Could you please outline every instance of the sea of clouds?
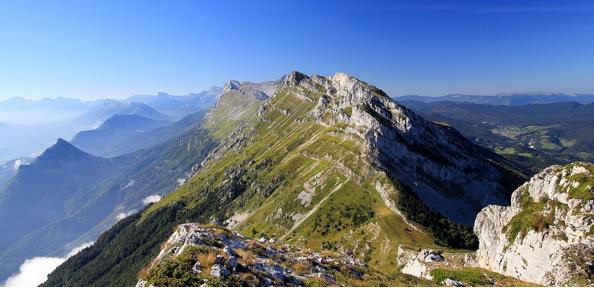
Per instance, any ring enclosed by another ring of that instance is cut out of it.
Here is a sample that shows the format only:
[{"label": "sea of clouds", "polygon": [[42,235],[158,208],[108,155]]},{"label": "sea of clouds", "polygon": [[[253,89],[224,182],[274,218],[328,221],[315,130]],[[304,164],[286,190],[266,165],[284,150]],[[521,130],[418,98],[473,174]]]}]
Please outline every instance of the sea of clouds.
[{"label": "sea of clouds", "polygon": [[74,248],[64,257],[35,257],[24,261],[21,265],[18,272],[9,277],[2,286],[9,287],[35,287],[41,284],[47,280],[47,276],[61,264],[85,248],[91,246],[94,242],[88,242]]}]

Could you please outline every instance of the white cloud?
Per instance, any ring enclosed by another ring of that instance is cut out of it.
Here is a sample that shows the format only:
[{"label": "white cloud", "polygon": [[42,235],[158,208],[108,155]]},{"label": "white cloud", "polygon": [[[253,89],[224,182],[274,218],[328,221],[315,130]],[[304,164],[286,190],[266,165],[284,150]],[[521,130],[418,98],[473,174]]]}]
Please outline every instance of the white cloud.
[{"label": "white cloud", "polygon": [[137,210],[131,210],[131,211],[124,213],[125,212],[119,213],[116,215],[116,220],[118,221],[123,219],[137,212],[135,211]]},{"label": "white cloud", "polygon": [[47,279],[47,275],[51,273],[57,266],[64,262],[65,258],[49,257],[36,257],[31,259],[27,259],[20,267],[18,274],[13,275],[8,278],[3,286],[10,287],[35,287],[42,283]]},{"label": "white cloud", "polygon": [[123,190],[131,187],[135,184],[135,180],[133,179],[132,179],[121,189]]},{"label": "white cloud", "polygon": [[145,205],[149,205],[147,204],[154,203],[160,201],[162,197],[159,195],[152,195],[148,196],[142,200]]},{"label": "white cloud", "polygon": [[93,242],[87,242],[75,248],[65,257],[36,257],[25,260],[16,274],[14,274],[7,279],[3,286],[10,287],[35,287],[47,280],[47,275],[51,273],[56,268],[70,257],[81,251],[83,249],[93,244]]}]

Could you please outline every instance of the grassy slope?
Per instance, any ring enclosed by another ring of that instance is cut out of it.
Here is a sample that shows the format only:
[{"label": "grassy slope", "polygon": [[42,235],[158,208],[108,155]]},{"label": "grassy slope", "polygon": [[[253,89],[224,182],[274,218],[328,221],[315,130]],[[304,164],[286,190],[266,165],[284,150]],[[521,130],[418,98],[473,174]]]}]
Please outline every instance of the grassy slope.
[{"label": "grassy slope", "polygon": [[[392,271],[395,266],[396,253],[398,244],[434,246],[433,241],[427,233],[413,229],[385,205],[375,187],[377,182],[385,183],[394,192],[392,196],[396,199],[397,190],[386,176],[369,165],[362,156],[363,140],[347,132],[338,125],[327,127],[317,124],[308,113],[316,103],[318,95],[310,94],[312,102],[296,96],[292,93],[281,93],[274,98],[263,116],[269,120],[259,122],[253,128],[254,140],[238,153],[229,153],[196,175],[188,185],[177,191],[147,211],[145,215],[167,204],[189,198],[189,206],[198,206],[204,199],[198,191],[220,187],[228,177],[225,172],[235,169],[236,163],[247,163],[238,168],[244,170],[243,179],[258,179],[232,202],[233,209],[221,210],[216,214],[221,220],[228,219],[236,213],[243,212],[251,216],[236,228],[248,235],[257,236],[262,234],[279,237],[306,247],[325,247],[334,248],[342,247],[363,251],[362,255],[374,266]],[[310,204],[305,207],[298,198],[308,181],[315,181],[316,177],[323,180],[321,185],[315,187]],[[273,183],[278,185],[269,198],[256,191],[260,183]],[[304,215],[302,221],[295,221],[291,216]],[[266,168],[261,169],[263,163],[269,163]]]},{"label": "grassy slope", "polygon": [[464,268],[455,269],[449,268],[440,268],[432,270],[430,273],[433,277],[433,282],[439,283],[449,278],[450,279],[463,282],[467,285],[474,286],[489,286],[494,285],[502,287],[510,287],[515,286],[526,287],[537,286],[537,285],[523,281],[479,268],[466,267]]}]

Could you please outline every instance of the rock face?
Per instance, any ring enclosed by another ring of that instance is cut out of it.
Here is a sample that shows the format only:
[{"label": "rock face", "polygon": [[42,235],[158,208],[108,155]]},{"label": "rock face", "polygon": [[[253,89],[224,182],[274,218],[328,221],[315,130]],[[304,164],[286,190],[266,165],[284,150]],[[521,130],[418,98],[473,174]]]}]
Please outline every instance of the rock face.
[{"label": "rock face", "polygon": [[398,250],[398,256],[397,261],[402,273],[429,280],[433,279],[431,271],[438,268],[452,268],[477,267],[473,257],[469,254],[453,253],[445,253],[438,251],[427,249],[423,249],[419,251],[410,250],[400,246]]},{"label": "rock face", "polygon": [[[509,172],[504,170],[498,157],[479,147],[472,144],[451,127],[427,121],[410,110],[398,104],[377,88],[342,72],[329,77],[314,75],[308,76],[295,71],[284,77],[278,87],[279,91],[293,88],[292,93],[299,94],[300,90],[294,88],[300,88],[304,98],[307,90],[323,94],[312,112],[319,122],[328,126],[344,123],[348,124],[350,131],[366,140],[365,152],[371,162],[405,185],[409,185],[411,190],[432,209],[457,222],[471,226],[479,210],[489,204],[504,205],[508,203],[510,189],[502,186],[504,174]],[[518,174],[516,180],[522,177]]]},{"label": "rock face", "polygon": [[473,253],[457,252],[444,252],[427,249],[418,249],[412,250],[401,245],[398,249],[397,263],[401,273],[410,275],[424,279],[430,280],[437,284],[456,287],[467,286],[491,286],[504,287],[519,286],[523,287],[528,286],[533,286],[534,284],[526,282],[477,267]]},{"label": "rock face", "polygon": [[549,167],[533,177],[513,193],[510,207],[488,206],[479,213],[473,229],[479,238],[480,246],[476,256],[480,267],[524,280],[545,285],[574,285],[583,286],[592,285],[594,270],[594,184],[594,164],[574,163],[564,167],[558,166]]},{"label": "rock face", "polygon": [[353,281],[382,281],[386,279],[382,274],[370,269],[364,264],[350,257],[333,253],[319,253],[297,249],[287,245],[263,243],[215,225],[207,226],[191,223],[180,225],[165,244],[159,254],[149,267],[145,277],[137,282],[138,287],[153,286],[197,286],[201,285],[214,286],[332,286],[340,284],[347,285]]}]

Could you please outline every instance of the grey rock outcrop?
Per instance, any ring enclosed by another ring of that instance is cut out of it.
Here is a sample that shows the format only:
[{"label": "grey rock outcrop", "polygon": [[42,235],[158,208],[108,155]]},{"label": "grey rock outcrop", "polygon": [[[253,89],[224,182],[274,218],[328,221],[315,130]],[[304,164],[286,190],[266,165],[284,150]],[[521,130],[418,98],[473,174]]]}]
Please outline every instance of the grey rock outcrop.
[{"label": "grey rock outcrop", "polygon": [[[400,246],[398,250],[398,255],[397,262],[402,273],[429,280],[434,279],[430,272],[437,268],[452,268],[475,267],[476,265],[471,254],[449,253],[442,253],[442,252],[429,249],[422,249],[419,251],[411,250]],[[443,284],[447,286],[453,286],[451,285]]]},{"label": "grey rock outcrop", "polygon": [[[513,188],[505,187],[501,184],[504,177],[518,185],[526,179],[521,173],[499,165],[505,161],[496,155],[473,144],[451,127],[441,124],[427,121],[410,110],[398,104],[381,90],[352,76],[342,73],[327,77],[315,75],[310,76],[297,72],[291,72],[281,79],[277,92],[281,91],[292,94],[308,101],[312,101],[306,94],[312,92],[321,94],[315,108],[310,113],[316,118],[318,123],[329,126],[339,123],[346,123],[350,132],[357,135],[366,141],[365,153],[371,162],[402,183],[410,183],[409,188],[430,208],[457,222],[472,225],[478,212],[484,207],[490,204],[507,205]],[[267,109],[265,102],[262,109]]]},{"label": "grey rock outcrop", "polygon": [[564,167],[558,166],[549,167],[533,177],[513,193],[510,207],[488,206],[479,213],[473,229],[479,238],[480,245],[476,255],[479,266],[509,276],[544,285],[567,286],[585,286],[593,284],[594,264],[594,213],[592,209],[594,192],[592,186],[594,182],[594,164],[574,163]]},{"label": "grey rock outcrop", "polygon": [[[211,225],[203,225],[192,223],[188,223],[180,225],[164,244],[160,253],[149,266],[146,279],[139,279],[136,285],[148,286],[155,285],[159,286],[168,283],[166,278],[172,276],[166,273],[159,274],[166,270],[158,268],[178,261],[186,261],[190,257],[194,264],[176,267],[187,267],[189,273],[185,274],[188,279],[185,284],[191,286],[209,285],[240,286],[303,286],[306,282],[319,284],[325,286],[344,284],[338,283],[336,275],[345,278],[363,280],[367,277],[377,279],[386,278],[378,272],[369,268],[364,264],[347,255],[330,253],[324,256],[319,253],[290,246],[279,243],[261,242],[222,227]],[[204,262],[197,261],[202,258]]]}]

